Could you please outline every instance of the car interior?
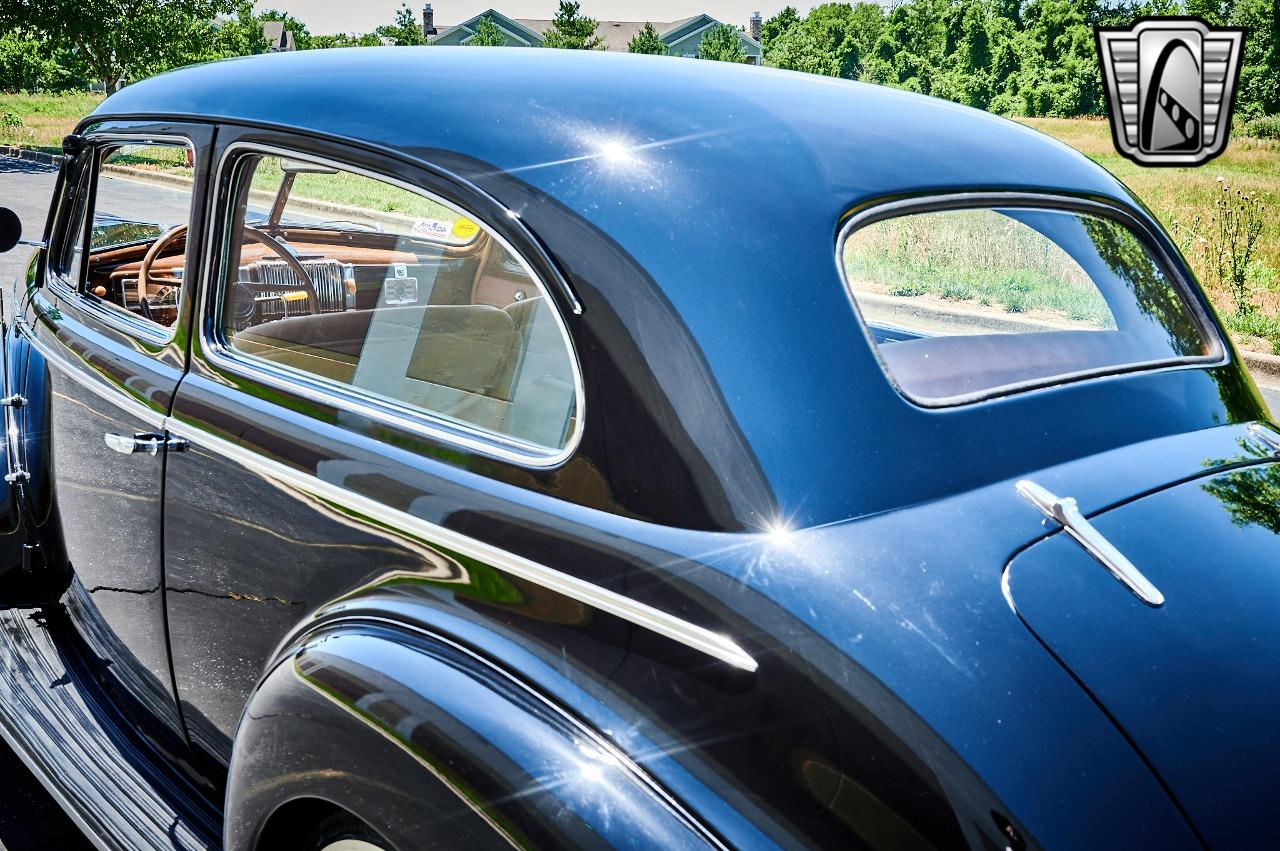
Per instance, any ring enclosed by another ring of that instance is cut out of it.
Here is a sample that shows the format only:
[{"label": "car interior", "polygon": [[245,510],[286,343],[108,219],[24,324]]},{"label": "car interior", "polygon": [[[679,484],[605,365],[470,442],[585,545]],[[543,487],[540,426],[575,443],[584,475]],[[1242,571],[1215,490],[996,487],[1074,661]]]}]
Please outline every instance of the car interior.
[{"label": "car interior", "polygon": [[[265,156],[243,157],[226,249],[227,274],[221,307],[224,343],[234,354],[326,382],[350,386],[394,404],[427,411],[542,450],[559,450],[567,443],[576,415],[572,359],[545,292],[522,261],[487,229],[460,215],[415,221],[369,209],[348,209],[298,196],[294,189],[300,176],[355,178],[352,174],[302,161],[270,159],[282,176],[274,192],[255,188],[254,173]],[[172,325],[185,262],[186,226],[177,225],[142,239],[90,252],[86,287],[95,297],[153,322]]]}]

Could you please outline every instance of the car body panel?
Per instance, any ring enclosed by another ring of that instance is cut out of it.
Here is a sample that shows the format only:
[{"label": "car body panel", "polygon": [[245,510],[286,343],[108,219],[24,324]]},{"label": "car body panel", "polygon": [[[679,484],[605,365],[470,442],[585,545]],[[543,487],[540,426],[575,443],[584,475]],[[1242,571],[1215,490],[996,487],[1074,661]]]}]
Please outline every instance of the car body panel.
[{"label": "car body panel", "polygon": [[[899,92],[777,71],[584,52],[399,49],[286,54],[185,69],[134,84],[105,100],[81,131],[209,126],[195,148],[209,188],[178,331],[162,377],[110,368],[133,357],[124,343],[97,332],[67,355],[62,325],[80,320],[49,286],[23,298],[20,330],[55,370],[68,360],[106,402],[133,376],[158,427],[191,445],[164,457],[164,594],[179,718],[206,796],[228,783],[228,839],[239,850],[295,800],[325,800],[376,821],[379,792],[401,851],[422,846],[428,825],[404,822],[405,791],[439,794],[441,763],[486,789],[477,808],[548,818],[528,736],[502,730],[477,682],[528,690],[569,718],[545,754],[567,771],[563,731],[575,727],[632,762],[657,798],[688,814],[695,833],[734,847],[1200,847],[1193,823],[1131,737],[1021,621],[1001,587],[1003,565],[1052,530],[1014,486],[1025,475],[1097,512],[1175,483],[1258,461],[1247,427],[1267,413],[1228,341],[1220,363],[1104,375],[955,407],[926,410],[901,397],[882,370],[836,265],[836,237],[850,213],[899,196],[1016,192],[1086,200],[1134,221],[1214,327],[1213,314],[1166,235],[1113,177],[1062,145],[1002,119]],[[416,430],[296,386],[269,383],[220,351],[211,310],[226,187],[222,156],[238,144],[266,145],[355,167],[433,192],[495,229],[547,284],[581,362],[585,410],[581,442],[561,465],[534,467],[452,439],[446,429]],[[624,794],[522,835],[594,848],[609,807],[637,802]],[[463,807],[460,836],[485,820]],[[321,669],[338,678],[323,688],[305,676]],[[457,693],[435,693],[434,667]]]},{"label": "car body panel", "polygon": [[[1268,808],[1273,772],[1280,755],[1270,731],[1280,694],[1275,675],[1275,647],[1280,640],[1274,615],[1280,596],[1280,511],[1275,500],[1280,468],[1274,463],[1255,463],[1186,482],[1092,516],[1089,521],[1165,595],[1165,603],[1157,609],[1144,605],[1071,540],[1058,533],[1022,552],[1008,567],[1008,587],[1020,617],[1111,714],[1187,810],[1210,847],[1275,844],[1280,838]],[[1254,441],[1252,448],[1261,460],[1273,458],[1275,449]]]},{"label": "car body panel", "polygon": [[[467,54],[465,49],[372,49],[361,55],[359,94],[336,82],[349,72],[339,56],[304,52],[161,75],[114,95],[97,112],[195,114],[355,140],[386,166],[415,159],[483,192],[517,215],[549,250],[583,304],[581,345],[601,347],[585,368],[610,361],[635,373],[624,392],[599,404],[638,407],[629,421],[657,426],[610,456],[609,477],[627,512],[664,524],[709,529],[756,529],[782,515],[801,527],[868,514],[957,492],[1084,454],[1264,413],[1241,369],[1174,369],[1065,384],[1042,392],[942,410],[924,410],[904,400],[884,376],[845,292],[835,261],[835,237],[846,214],[877,200],[910,195],[1005,191],[1053,192],[1116,205],[1153,227],[1152,241],[1176,259],[1176,250],[1119,182],[1078,153],[1038,133],[987,114],[880,87],[807,79],[773,69],[654,66],[643,57],[608,55],[553,58],[526,49]],[[694,513],[636,458],[665,444],[705,469],[699,491],[717,490],[724,505],[716,514]],[[265,72],[277,83],[245,103],[239,93]],[[603,157],[610,141],[634,147],[622,163]],[[482,91],[487,117],[458,123]],[[912,468],[946,471],[944,476],[904,476],[904,458]],[[632,92],[627,100],[599,97],[611,85]],[[324,89],[323,109],[297,92]],[[634,98],[664,104],[660,110],[634,110]],[[766,209],[769,226],[760,227],[746,211]],[[517,134],[503,122],[527,114]],[[729,401],[730,420],[716,413],[721,400]],[[370,113],[398,116],[371,126]]]},{"label": "car body panel", "polygon": [[[423,824],[431,825],[432,843],[448,847],[648,848],[705,849],[724,847],[622,753],[524,684],[467,650],[426,634],[412,633],[383,624],[351,622],[331,625],[294,648],[270,674],[249,705],[232,774],[229,850],[239,851],[271,839],[260,835],[268,816],[295,791],[277,779],[324,772],[323,783],[352,803],[351,810],[378,825],[398,848],[420,843]],[[337,744],[354,757],[332,772],[329,749]],[[360,720],[354,724],[332,723],[334,706]],[[282,766],[280,744],[290,743]]]}]

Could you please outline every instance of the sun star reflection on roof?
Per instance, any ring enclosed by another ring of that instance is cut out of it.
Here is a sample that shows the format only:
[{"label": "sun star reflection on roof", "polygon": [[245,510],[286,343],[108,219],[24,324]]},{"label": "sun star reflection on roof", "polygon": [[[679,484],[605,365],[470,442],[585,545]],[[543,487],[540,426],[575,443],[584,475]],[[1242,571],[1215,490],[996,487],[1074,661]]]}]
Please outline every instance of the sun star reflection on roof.
[{"label": "sun star reflection on roof", "polygon": [[599,145],[599,157],[611,165],[623,165],[632,163],[636,159],[627,145],[619,140],[608,140]]}]

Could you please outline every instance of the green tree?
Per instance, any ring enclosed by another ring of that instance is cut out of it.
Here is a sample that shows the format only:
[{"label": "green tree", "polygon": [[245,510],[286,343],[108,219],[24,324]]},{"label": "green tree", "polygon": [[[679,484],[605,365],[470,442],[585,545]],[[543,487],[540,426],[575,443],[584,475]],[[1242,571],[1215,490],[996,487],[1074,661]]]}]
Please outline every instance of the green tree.
[{"label": "green tree", "polygon": [[797,26],[787,30],[773,40],[765,54],[766,64],[779,68],[834,77],[840,76],[840,63],[838,59],[829,55],[808,28]]},{"label": "green tree", "polygon": [[51,56],[43,43],[29,33],[13,30],[0,35],[0,90],[10,92],[41,92],[61,90],[74,83],[74,73]]},{"label": "green tree", "polygon": [[851,79],[858,77],[862,72],[865,57],[869,55],[885,24],[883,13],[877,4],[863,2],[854,7],[846,3],[828,3],[816,7],[803,19],[787,28],[772,42],[765,55],[766,62],[777,67]]},{"label": "green tree", "polygon": [[272,9],[266,9],[258,15],[258,20],[263,22],[270,21],[279,21],[283,23],[285,30],[293,34],[295,47],[298,50],[312,49],[315,45],[312,44],[313,37],[305,24],[287,13]]},{"label": "green tree", "polygon": [[235,0],[97,0],[88,7],[80,0],[3,0],[0,4],[0,29],[23,29],[40,39],[53,51],[64,50],[73,51],[110,92],[116,90],[124,79],[141,77],[197,60],[205,55],[213,21],[220,15],[236,13],[243,5]]},{"label": "green tree", "polygon": [[468,46],[483,46],[498,47],[506,45],[506,38],[501,29],[493,22],[489,16],[484,16],[479,22],[472,37],[464,43]]},{"label": "green tree", "polygon": [[589,50],[604,49],[604,39],[595,34],[599,22],[595,19],[581,15],[579,3],[560,0],[557,13],[550,26],[543,34],[544,47],[568,49],[584,49]]},{"label": "green tree", "polygon": [[710,29],[704,36],[699,45],[698,54],[699,59],[741,63],[746,60],[746,54],[742,47],[739,31],[730,25],[721,24]]},{"label": "green tree", "polygon": [[635,35],[628,43],[627,48],[630,53],[654,55],[668,55],[668,46],[660,38],[658,33],[652,24],[647,22],[640,32]]},{"label": "green tree", "polygon": [[777,14],[764,22],[761,29],[760,43],[763,51],[767,54],[771,46],[781,37],[798,24],[801,20],[795,7],[791,6],[786,6]]},{"label": "green tree", "polygon": [[1244,118],[1280,113],[1280,0],[1236,0],[1229,16],[1229,23],[1247,28],[1236,103],[1239,114]]},{"label": "green tree", "polygon": [[359,47],[373,47],[382,46],[383,43],[380,36],[375,33],[355,34],[345,34],[341,33],[333,35],[317,35],[311,37],[311,49],[317,49]]},{"label": "green tree", "polygon": [[1010,81],[1018,87],[1027,115],[1070,116],[1102,113],[1104,105],[1101,77],[1090,15],[1093,10],[1077,0],[1031,0],[1023,8],[1024,29],[1021,34],[1020,67],[1017,81]]},{"label": "green tree", "polygon": [[262,29],[261,19],[254,15],[252,3],[247,0],[242,0],[234,16],[213,24],[207,38],[200,41],[205,48],[202,54],[188,57],[191,61],[210,61],[223,58],[265,53],[269,46]]},{"label": "green tree", "polygon": [[407,4],[403,4],[396,13],[392,24],[378,27],[375,32],[379,37],[389,40],[396,46],[417,46],[427,44],[421,26],[412,9]]}]

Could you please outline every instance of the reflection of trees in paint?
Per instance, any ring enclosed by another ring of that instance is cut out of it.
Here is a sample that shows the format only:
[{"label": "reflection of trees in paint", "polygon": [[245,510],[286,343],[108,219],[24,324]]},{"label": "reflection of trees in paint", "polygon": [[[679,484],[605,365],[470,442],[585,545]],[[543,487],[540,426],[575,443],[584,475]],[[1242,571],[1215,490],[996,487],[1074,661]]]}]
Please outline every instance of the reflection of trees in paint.
[{"label": "reflection of trees in paint", "polygon": [[1239,527],[1255,525],[1280,535],[1280,464],[1267,464],[1247,468],[1212,478],[1200,485],[1203,490],[1221,502],[1230,515],[1233,524]]},{"label": "reflection of trees in paint", "polygon": [[1152,259],[1139,239],[1129,230],[1114,222],[1089,216],[1081,216],[1083,224],[1100,258],[1117,278],[1125,282],[1133,293],[1140,311],[1149,317],[1167,333],[1170,346],[1176,354],[1186,356],[1205,355],[1206,349],[1201,332],[1176,289]]}]

